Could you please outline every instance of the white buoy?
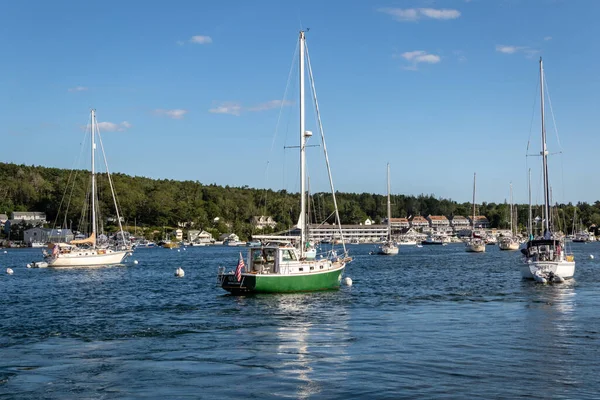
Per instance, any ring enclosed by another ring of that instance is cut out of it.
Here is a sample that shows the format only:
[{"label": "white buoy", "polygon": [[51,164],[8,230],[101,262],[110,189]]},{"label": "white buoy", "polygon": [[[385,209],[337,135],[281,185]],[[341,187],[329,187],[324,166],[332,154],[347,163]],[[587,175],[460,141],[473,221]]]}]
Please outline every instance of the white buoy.
[{"label": "white buoy", "polygon": [[589,257],[590,259],[594,259],[594,255],[590,254]]},{"label": "white buoy", "polygon": [[11,275],[15,272],[10,268],[7,268],[6,271],[7,274]]},{"label": "white buoy", "polygon": [[176,270],[174,275],[177,277],[184,277],[185,273],[184,270],[180,267],[179,266]]},{"label": "white buoy", "polygon": [[2,253],[7,254],[7,251],[6,250]]},{"label": "white buoy", "polygon": [[31,264],[28,263],[26,266],[27,268],[31,268],[32,267]]},{"label": "white buoy", "polygon": [[180,252],[180,249],[176,250],[179,252]]},{"label": "white buoy", "polygon": [[352,279],[349,277],[345,277],[344,280],[344,284],[348,286],[352,286]]},{"label": "white buoy", "polygon": [[136,266],[138,264],[138,260],[134,260],[133,262]]},{"label": "white buoy", "polygon": [[184,246],[183,250],[185,251],[186,249]]}]

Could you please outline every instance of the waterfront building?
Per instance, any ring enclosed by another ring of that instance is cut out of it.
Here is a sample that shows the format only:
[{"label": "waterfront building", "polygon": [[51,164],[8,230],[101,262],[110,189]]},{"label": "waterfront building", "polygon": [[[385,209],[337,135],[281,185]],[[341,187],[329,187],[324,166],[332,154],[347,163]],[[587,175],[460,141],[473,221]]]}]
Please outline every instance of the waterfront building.
[{"label": "waterfront building", "polygon": [[410,221],[410,226],[416,229],[417,230],[422,230],[422,229],[430,226],[429,221],[425,218],[422,216],[414,216]]},{"label": "waterfront building", "polygon": [[273,220],[272,216],[266,216],[260,215],[262,216],[253,216],[251,219],[251,223],[254,227],[256,229],[261,230],[266,227],[275,228],[276,224],[277,225],[276,221]]},{"label": "waterfront building", "polygon": [[33,227],[35,228],[28,229],[23,232],[24,239],[24,243],[28,244],[35,243],[47,243],[52,242],[56,243],[59,242],[68,243],[74,239],[74,235],[70,229],[53,229],[37,227]]}]

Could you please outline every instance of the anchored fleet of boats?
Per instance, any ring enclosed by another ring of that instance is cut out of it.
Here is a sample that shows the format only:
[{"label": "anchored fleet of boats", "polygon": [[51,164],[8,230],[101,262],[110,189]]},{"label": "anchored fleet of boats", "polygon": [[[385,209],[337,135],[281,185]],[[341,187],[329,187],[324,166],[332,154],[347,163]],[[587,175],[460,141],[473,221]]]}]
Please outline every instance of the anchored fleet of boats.
[{"label": "anchored fleet of boats", "polygon": [[[300,166],[300,215],[296,233],[289,236],[256,237],[243,245],[247,246],[246,257],[240,252],[236,266],[228,271],[225,267],[218,268],[218,282],[223,289],[234,294],[290,292],[336,289],[340,286],[345,267],[351,260],[345,245],[329,163],[304,31],[299,34],[299,140]],[[43,260],[32,264],[38,267],[83,267],[122,264],[135,249],[161,247],[173,249],[178,247],[180,243],[166,239],[158,243],[142,239],[132,243],[124,232],[114,187],[106,164],[106,177],[113,201],[113,208],[118,226],[118,233],[109,238],[101,232],[99,224],[95,160],[97,148],[101,148],[104,161],[106,162],[95,110],[91,110],[90,123],[91,161],[90,184],[80,228],[86,235],[73,240],[48,244],[33,242],[28,244],[33,247],[46,247],[43,251]],[[544,72],[541,58],[539,63],[541,110],[541,154],[544,192],[543,231],[542,237],[534,237],[532,229],[530,187],[529,239],[522,250],[523,260],[520,268],[522,277],[542,282],[562,282],[573,277],[575,272],[575,261],[564,236],[554,231],[548,179],[548,155],[544,117]],[[307,188],[306,161],[306,147],[313,133],[305,129],[305,77],[308,76],[313,99],[335,212],[335,222],[339,231],[330,244],[313,245],[309,232],[310,199]],[[430,233],[424,241],[416,237],[402,236],[396,242],[392,235],[390,191],[390,167],[387,163],[387,236],[373,254],[392,255],[398,254],[399,246],[445,245],[451,242],[451,238],[443,233]],[[466,252],[485,253],[486,244],[496,244],[496,238],[478,234],[476,228],[476,173],[473,179],[473,205],[470,235],[464,242]],[[516,233],[511,184],[510,189],[510,234],[499,237],[498,245],[500,250],[518,250],[524,242]],[[594,236],[582,231],[573,237],[574,242],[592,241]],[[183,243],[189,246],[211,244],[202,242]],[[351,243],[358,244],[359,240],[355,237]],[[335,243],[341,244],[336,250]]]}]

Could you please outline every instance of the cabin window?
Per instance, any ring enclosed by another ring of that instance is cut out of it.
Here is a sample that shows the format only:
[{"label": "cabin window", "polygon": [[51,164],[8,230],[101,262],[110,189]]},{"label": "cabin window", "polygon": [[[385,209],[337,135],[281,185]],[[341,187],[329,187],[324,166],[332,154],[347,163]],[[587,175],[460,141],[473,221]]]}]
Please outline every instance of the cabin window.
[{"label": "cabin window", "polygon": [[312,265],[310,268],[311,271],[315,269],[314,268]]},{"label": "cabin window", "polygon": [[294,252],[290,250],[283,250],[282,253],[282,259],[283,261],[287,261],[296,260],[296,258]]},{"label": "cabin window", "polygon": [[301,273],[303,271],[303,267],[300,267],[299,270]]}]

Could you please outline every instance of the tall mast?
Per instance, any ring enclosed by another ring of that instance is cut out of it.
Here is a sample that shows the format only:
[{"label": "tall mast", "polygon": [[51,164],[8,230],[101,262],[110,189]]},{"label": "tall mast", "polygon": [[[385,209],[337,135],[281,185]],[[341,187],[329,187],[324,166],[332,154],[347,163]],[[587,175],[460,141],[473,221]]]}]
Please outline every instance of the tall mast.
[{"label": "tall mast", "polygon": [[514,235],[513,220],[513,200],[512,185],[512,181],[510,184],[510,223],[511,235]]},{"label": "tall mast", "polygon": [[528,226],[528,230],[530,235],[533,235],[532,213],[531,190],[531,169],[529,169],[528,190],[529,199],[529,203]]},{"label": "tall mast", "polygon": [[304,74],[305,48],[305,32],[300,30],[299,41],[299,93],[300,97],[299,101],[300,105],[300,178],[300,195],[301,199],[300,222],[300,227],[301,231],[300,236],[300,254],[302,258],[304,256],[306,239],[305,235],[306,217],[305,177],[305,110]]},{"label": "tall mast", "polygon": [[95,202],[96,192],[95,169],[95,150],[96,146],[95,139],[95,122],[96,118],[94,108],[91,111],[91,184],[91,200],[92,222],[92,236],[94,239],[94,246],[96,243],[96,206]]},{"label": "tall mast", "polygon": [[391,212],[390,191],[390,171],[389,162],[387,165],[387,212],[388,216],[387,220],[388,230],[388,241],[391,241]]},{"label": "tall mast", "polygon": [[543,164],[544,193],[545,204],[544,207],[544,235],[550,228],[550,214],[549,205],[550,201],[548,179],[548,172],[547,157],[548,153],[546,145],[545,117],[544,114],[545,110],[544,101],[544,76],[542,59],[540,56],[540,77],[541,111],[542,151],[541,152]]},{"label": "tall mast", "polygon": [[476,182],[476,173],[474,173],[473,193],[473,208],[472,227],[471,235],[472,239],[474,237],[475,221],[475,200]]}]

